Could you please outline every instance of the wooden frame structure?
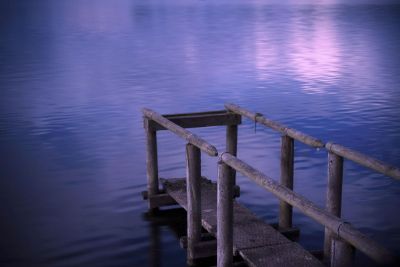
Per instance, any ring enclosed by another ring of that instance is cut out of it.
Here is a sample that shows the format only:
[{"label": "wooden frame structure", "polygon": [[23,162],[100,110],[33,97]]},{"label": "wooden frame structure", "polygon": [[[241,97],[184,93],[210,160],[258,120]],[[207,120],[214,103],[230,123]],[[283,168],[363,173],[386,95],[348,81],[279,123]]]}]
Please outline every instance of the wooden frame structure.
[{"label": "wooden frame structure", "polygon": [[[201,150],[210,156],[215,157],[219,154],[216,148],[204,140],[184,128],[219,126],[226,126],[226,135],[227,137],[226,150],[235,155],[237,147],[237,125],[241,123],[241,116],[230,112],[226,110],[185,114],[161,115],[149,109],[144,108],[143,111],[147,143],[147,168],[148,190],[142,195],[149,200],[149,209],[155,209],[161,206],[176,204],[176,202],[167,194],[160,192],[159,187],[157,145],[156,132],[160,130],[169,130],[187,141],[186,148],[186,162],[187,196],[188,207],[187,224],[188,225],[186,242],[188,251],[188,262],[191,263],[196,258],[195,251],[199,245],[201,240],[201,189],[200,185],[201,171]],[[229,175],[232,181],[235,179],[235,173],[233,170]]]},{"label": "wooden frame structure", "polygon": [[[226,110],[184,114],[161,115],[149,109],[143,109],[144,121],[147,143],[147,171],[148,189],[143,198],[148,199],[150,210],[163,206],[177,203],[169,195],[159,189],[157,149],[157,137],[156,132],[160,130],[169,130],[186,140],[186,161],[187,211],[187,220],[188,224],[187,237],[188,258],[189,262],[196,258],[196,248],[200,248],[201,236],[201,187],[200,183],[201,175],[201,151],[206,153],[210,156],[216,157],[218,153],[217,149],[206,141],[185,129],[186,128],[214,126],[226,126],[226,149],[220,156],[218,163],[218,187],[217,222],[218,231],[217,236],[217,258],[218,266],[232,266],[233,246],[232,242],[233,229],[232,225],[234,216],[232,208],[236,182],[235,175],[237,171],[250,178],[280,199],[279,220],[279,230],[292,229],[292,210],[293,206],[325,227],[324,252],[324,260],[326,264],[333,266],[348,266],[352,264],[355,249],[358,249],[379,263],[386,265],[395,264],[396,258],[387,250],[364,235],[340,218],[341,214],[343,173],[343,160],[347,159],[396,179],[400,179],[400,169],[394,167],[355,151],[331,142],[325,143],[318,139],[269,119],[261,114],[252,112],[233,104],[225,104]],[[250,119],[281,133],[281,178],[279,183],[237,158],[237,132],[242,116]],[[328,153],[328,178],[325,211],[319,208],[307,199],[293,191],[294,153],[295,140],[313,147],[325,149]]]}]

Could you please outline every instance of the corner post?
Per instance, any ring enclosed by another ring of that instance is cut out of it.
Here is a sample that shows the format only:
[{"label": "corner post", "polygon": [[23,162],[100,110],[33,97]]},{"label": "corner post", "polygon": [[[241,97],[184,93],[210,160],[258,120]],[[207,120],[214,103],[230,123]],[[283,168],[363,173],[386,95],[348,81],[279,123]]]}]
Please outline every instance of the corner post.
[{"label": "corner post", "polygon": [[218,163],[217,204],[217,267],[233,267],[233,181],[231,180],[230,171],[231,168],[221,161]]},{"label": "corner post", "polygon": [[[281,161],[280,166],[281,172],[281,176],[280,180],[281,184],[292,190],[293,190],[294,163],[294,139],[284,134],[281,138]],[[292,206],[288,204],[288,203],[284,201],[280,201],[279,225],[279,229],[286,229],[292,227]]]},{"label": "corner post", "polygon": [[[343,158],[337,155],[332,152],[328,152],[328,178],[327,185],[326,206],[326,210],[334,216],[341,217],[342,188],[343,174]],[[324,258],[326,262],[331,256],[331,252],[332,240],[335,233],[334,233],[326,228],[325,227],[324,247]]]},{"label": "corner post", "polygon": [[149,202],[149,207],[151,210],[150,201],[150,197],[159,193],[158,169],[157,141],[157,136],[156,131],[151,127],[149,118],[144,117],[144,126],[146,134],[146,141],[147,145],[146,152],[146,163],[147,183],[147,187]]},{"label": "corner post", "polygon": [[200,149],[193,145],[189,143],[186,146],[186,178],[187,200],[187,219],[188,255],[188,263],[191,264],[194,259],[195,251],[195,245],[201,241],[201,226],[202,228],[201,219],[201,154]]},{"label": "corner post", "polygon": [[[237,156],[237,146],[238,130],[238,126],[236,125],[227,125],[226,128],[226,152],[227,152],[234,156]],[[228,174],[233,182],[233,185],[237,184],[236,183],[236,172],[233,168],[229,168]]]}]

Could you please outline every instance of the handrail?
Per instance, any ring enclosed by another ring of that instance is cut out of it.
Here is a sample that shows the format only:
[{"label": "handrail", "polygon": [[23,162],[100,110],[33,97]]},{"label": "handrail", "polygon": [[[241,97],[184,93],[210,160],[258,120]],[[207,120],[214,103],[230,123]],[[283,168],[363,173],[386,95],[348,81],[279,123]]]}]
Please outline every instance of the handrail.
[{"label": "handrail", "polygon": [[324,146],[327,150],[337,155],[353,161],[361,165],[381,173],[385,175],[396,179],[400,179],[400,169],[396,167],[389,165],[371,157],[365,155],[356,151],[334,143],[329,142]]},{"label": "handrail", "polygon": [[320,140],[311,136],[294,129],[288,127],[272,120],[259,113],[255,113],[247,110],[237,105],[233,104],[225,104],[225,108],[232,112],[239,114],[248,118],[256,122],[258,122],[277,131],[289,136],[303,143],[313,147],[320,148],[324,147],[324,143]]},{"label": "handrail", "polygon": [[172,122],[158,113],[152,110],[147,108],[143,108],[142,111],[145,117],[149,119],[153,120],[164,127],[187,141],[197,147],[211,156],[217,156],[218,152],[216,148],[203,139],[194,134],[187,130]]},{"label": "handrail", "polygon": [[241,160],[226,152],[225,152],[220,155],[220,160],[232,168],[255,181],[258,184],[273,194],[281,200],[285,201],[291,205],[297,208],[304,213],[329,229],[335,233],[340,237],[379,263],[385,265],[394,264],[396,260],[395,256],[385,248],[366,236],[343,220],[318,207],[312,202],[299,194],[287,188]]},{"label": "handrail", "polygon": [[361,165],[393,178],[400,180],[400,169],[368,156],[356,151],[332,142],[328,142],[325,144],[320,140],[294,129],[285,126],[277,122],[267,118],[261,114],[252,112],[234,104],[225,104],[225,107],[232,112],[239,114],[273,129],[289,136],[299,141],[311,146],[320,148],[324,147],[328,151],[345,158],[353,161]]}]

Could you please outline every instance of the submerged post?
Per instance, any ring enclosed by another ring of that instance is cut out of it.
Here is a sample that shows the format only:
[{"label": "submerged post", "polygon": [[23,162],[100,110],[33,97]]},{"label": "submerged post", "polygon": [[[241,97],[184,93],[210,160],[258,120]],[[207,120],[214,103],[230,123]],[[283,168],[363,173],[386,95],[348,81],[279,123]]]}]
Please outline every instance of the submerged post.
[{"label": "submerged post", "polygon": [[[281,138],[281,166],[280,164],[281,172],[281,179],[280,181],[283,186],[285,186],[291,190],[293,190],[293,185],[294,163],[294,139],[284,134]],[[286,202],[281,200],[280,202],[279,225],[279,229],[292,228],[292,206]]]},{"label": "submerged post", "polygon": [[340,239],[335,237],[336,238],[332,238],[330,267],[350,267],[354,265],[355,249],[353,246],[343,240]]},{"label": "submerged post", "polygon": [[217,204],[217,267],[231,267],[233,264],[233,182],[230,175],[230,167],[221,161],[218,163]]},{"label": "submerged post", "polygon": [[[342,188],[343,174],[343,158],[331,152],[328,152],[328,180],[326,200],[326,210],[334,216],[341,217]],[[327,261],[331,256],[331,249],[332,239],[335,233],[334,233],[327,228],[325,228],[324,249],[324,259]]]},{"label": "submerged post", "polygon": [[201,154],[200,149],[193,145],[189,143],[186,146],[186,173],[187,205],[187,223],[188,253],[188,261],[191,262],[194,258],[194,254],[195,246],[201,239],[201,172]]},{"label": "submerged post", "polygon": [[[147,183],[147,187],[149,199],[150,197],[159,193],[158,172],[158,167],[157,144],[157,138],[156,131],[150,127],[149,120],[150,119],[144,118],[144,126],[146,134],[147,149],[146,150],[146,161]],[[149,202],[149,209],[150,207],[150,200]]]},{"label": "submerged post", "polygon": [[[237,144],[238,130],[238,126],[236,125],[227,125],[226,128],[226,152],[227,152],[235,156],[237,156]],[[230,168],[229,169],[229,175],[235,186],[236,183],[236,172],[234,169]]]}]

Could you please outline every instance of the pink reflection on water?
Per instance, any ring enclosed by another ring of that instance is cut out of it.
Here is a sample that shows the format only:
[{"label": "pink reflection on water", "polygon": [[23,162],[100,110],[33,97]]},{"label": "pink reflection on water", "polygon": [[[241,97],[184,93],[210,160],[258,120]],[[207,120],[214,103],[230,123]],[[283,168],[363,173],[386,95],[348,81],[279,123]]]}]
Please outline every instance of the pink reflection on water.
[{"label": "pink reflection on water", "polygon": [[98,1],[78,1],[72,1],[68,2],[63,6],[64,8],[65,17],[68,18],[68,23],[87,33],[105,34],[116,33],[129,29],[133,22],[130,17],[131,10],[126,8],[126,1],[116,1],[111,6],[108,1],[102,0]]},{"label": "pink reflection on water", "polygon": [[254,30],[254,41],[255,39],[254,48],[254,62],[256,70],[257,80],[267,80],[273,77],[273,67],[279,65],[278,50],[278,45],[272,41],[268,32],[264,29],[266,28],[263,24],[257,23]]},{"label": "pink reflection on water", "polygon": [[336,83],[341,78],[343,65],[346,63],[342,62],[344,51],[342,51],[339,40],[339,36],[334,25],[332,15],[328,13],[322,14],[316,9],[305,15],[301,13],[291,15],[294,16],[279,25],[265,25],[265,23],[259,23],[255,24],[254,32],[253,55],[254,64],[257,79],[264,80],[285,76],[290,76],[299,81],[303,90],[308,93],[325,93],[328,87]]},{"label": "pink reflection on water", "polygon": [[328,14],[310,17],[310,21],[302,22],[296,22],[292,24],[292,29],[293,35],[290,39],[290,50],[288,66],[295,76],[302,84],[302,88],[305,92],[312,93],[324,93],[329,85],[335,84],[341,75],[342,55],[338,38],[333,22]]}]

